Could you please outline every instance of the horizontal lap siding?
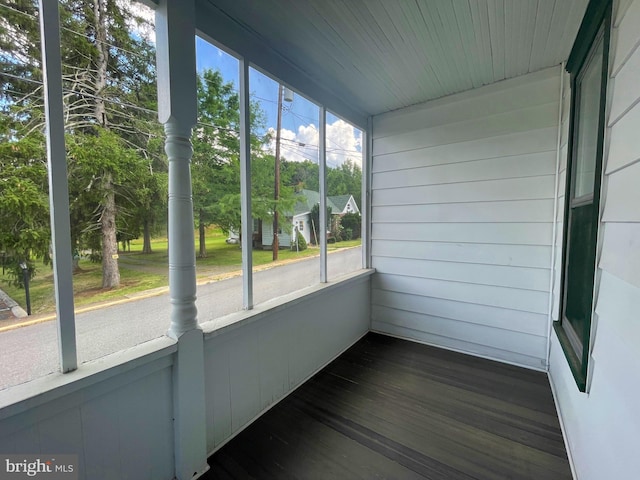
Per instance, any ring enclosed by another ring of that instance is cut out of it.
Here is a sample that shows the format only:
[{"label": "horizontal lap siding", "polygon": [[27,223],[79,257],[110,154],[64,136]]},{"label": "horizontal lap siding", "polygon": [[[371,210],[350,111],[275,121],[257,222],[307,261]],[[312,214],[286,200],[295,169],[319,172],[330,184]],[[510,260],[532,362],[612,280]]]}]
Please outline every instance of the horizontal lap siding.
[{"label": "horizontal lap siding", "polygon": [[640,323],[637,318],[640,307],[640,144],[638,137],[640,130],[640,36],[640,0],[614,2],[614,3],[615,20],[610,53],[610,83],[608,91],[608,126],[605,145],[602,205],[602,221],[600,225],[598,281],[596,287],[594,326],[592,330],[592,354],[589,360],[591,373],[588,395],[579,393],[556,337],[552,337],[550,364],[550,375],[562,417],[568,442],[578,478],[588,480],[607,478],[637,478],[640,467],[638,452],[638,435],[640,431],[640,417],[636,411],[640,389],[637,380],[640,369]]},{"label": "horizontal lap siding", "polygon": [[559,69],[555,68],[376,117],[373,124],[372,207],[372,262],[377,271],[372,286],[372,328],[376,330],[428,343],[537,368],[544,368],[549,301],[549,281],[553,233],[558,127]]}]

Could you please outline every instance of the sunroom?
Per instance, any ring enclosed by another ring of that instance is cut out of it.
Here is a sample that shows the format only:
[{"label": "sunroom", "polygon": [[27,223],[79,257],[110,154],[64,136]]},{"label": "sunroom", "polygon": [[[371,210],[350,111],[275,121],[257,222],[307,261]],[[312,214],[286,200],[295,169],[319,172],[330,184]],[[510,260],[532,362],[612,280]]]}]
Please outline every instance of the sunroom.
[{"label": "sunroom", "polygon": [[[165,336],[78,367],[72,299],[68,299],[68,219],[64,211],[66,179],[58,41],[59,33],[57,2],[41,0],[52,203],[57,289],[60,372],[0,391],[0,455],[73,455],[77,462],[73,478],[429,478],[636,478],[640,469],[640,418],[636,406],[640,360],[640,141],[640,0],[446,0],[440,1],[146,0],[156,13],[159,120],[164,124],[169,162],[169,286],[171,321]],[[262,303],[255,301],[250,252],[253,229],[250,210],[249,69],[257,70],[319,105],[320,215],[324,215],[327,112],[363,130],[362,261],[360,268],[340,278],[331,274],[323,239],[316,285]],[[191,130],[196,123],[195,35],[233,55],[239,63],[243,267],[241,312],[202,321],[207,312],[197,312],[190,172]],[[0,478],[22,478],[10,473],[7,459]]]}]

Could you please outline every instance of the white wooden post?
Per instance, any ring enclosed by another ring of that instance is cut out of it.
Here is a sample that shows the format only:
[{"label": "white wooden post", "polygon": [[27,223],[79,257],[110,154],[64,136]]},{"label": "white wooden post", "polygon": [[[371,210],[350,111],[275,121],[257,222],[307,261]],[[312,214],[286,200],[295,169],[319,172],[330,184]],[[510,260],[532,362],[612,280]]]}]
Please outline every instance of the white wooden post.
[{"label": "white wooden post", "polygon": [[196,70],[195,53],[195,0],[161,0],[156,11],[156,35],[158,86],[158,109],[159,119],[165,126],[166,140],[165,147],[169,162],[169,279],[170,300],[172,305],[171,322],[168,335],[178,341],[178,351],[173,369],[174,411],[175,476],[179,480],[185,480],[200,476],[208,470],[206,451],[206,422],[204,376],[204,353],[203,334],[197,322],[195,252],[192,191],[191,186],[190,161],[192,156],[191,131],[197,120]]},{"label": "white wooden post", "polygon": [[326,108],[320,105],[319,112],[319,195],[320,199],[319,212],[319,221],[320,225],[317,228],[317,234],[320,238],[320,282],[325,284],[328,280],[327,275],[327,241],[326,237],[327,215],[326,180]]},{"label": "white wooden post", "polygon": [[64,130],[59,14],[57,1],[40,0],[39,4],[46,129],[50,207],[55,293],[56,297],[57,325],[61,371],[65,373],[77,369],[77,360],[72,272],[72,254],[66,157]]},{"label": "white wooden post", "polygon": [[249,310],[253,308],[252,254],[253,242],[253,224],[251,212],[251,149],[250,138],[249,67],[246,59],[240,59],[239,64],[240,90],[239,94],[240,104],[240,162],[241,184],[241,212],[242,224],[241,228],[243,295],[243,308]]}]

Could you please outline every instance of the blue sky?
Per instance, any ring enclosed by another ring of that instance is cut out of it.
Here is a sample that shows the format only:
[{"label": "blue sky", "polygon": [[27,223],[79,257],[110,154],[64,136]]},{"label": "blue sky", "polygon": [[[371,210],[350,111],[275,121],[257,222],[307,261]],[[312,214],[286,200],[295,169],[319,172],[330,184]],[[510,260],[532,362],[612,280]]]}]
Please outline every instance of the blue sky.
[{"label": "blue sky", "polygon": [[[317,135],[319,110],[317,106],[300,95],[294,94],[293,103],[284,102],[282,119],[283,157],[293,160],[308,159],[316,162],[317,156],[318,134]],[[328,112],[327,117],[327,163],[329,167],[336,167],[348,158],[361,163],[361,132]],[[207,68],[220,70],[225,81],[233,83],[237,90],[239,83],[239,64],[237,59],[199,37],[196,37],[196,67],[199,73]],[[266,116],[266,128],[276,129],[278,83],[260,72],[251,68],[249,82],[252,99],[259,103]]]}]

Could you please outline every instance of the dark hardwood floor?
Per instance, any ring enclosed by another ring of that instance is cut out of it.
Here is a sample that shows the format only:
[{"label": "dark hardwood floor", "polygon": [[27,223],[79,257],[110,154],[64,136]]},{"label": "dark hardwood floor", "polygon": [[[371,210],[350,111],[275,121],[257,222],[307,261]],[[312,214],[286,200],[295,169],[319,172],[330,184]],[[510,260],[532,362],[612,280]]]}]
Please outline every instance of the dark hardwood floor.
[{"label": "dark hardwood floor", "polygon": [[209,458],[210,470],[203,479],[286,478],[315,479],[369,479],[378,478],[401,479],[533,479],[540,480],[571,479],[571,474],[548,381],[545,374],[371,333],[350,349]]}]

